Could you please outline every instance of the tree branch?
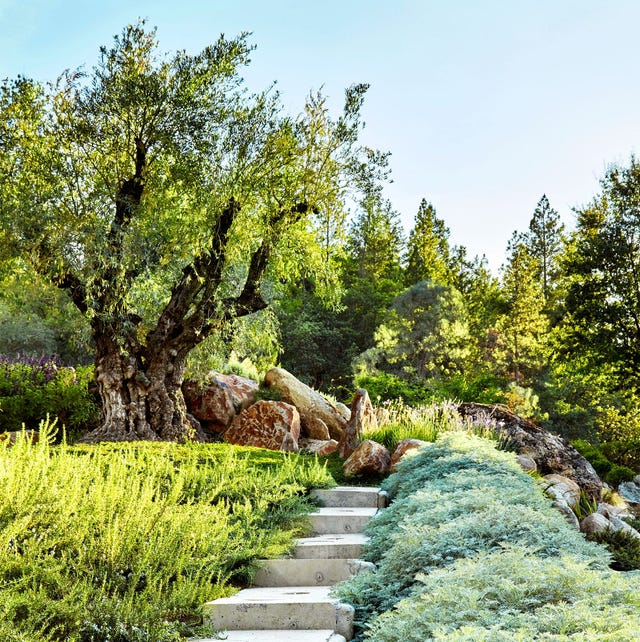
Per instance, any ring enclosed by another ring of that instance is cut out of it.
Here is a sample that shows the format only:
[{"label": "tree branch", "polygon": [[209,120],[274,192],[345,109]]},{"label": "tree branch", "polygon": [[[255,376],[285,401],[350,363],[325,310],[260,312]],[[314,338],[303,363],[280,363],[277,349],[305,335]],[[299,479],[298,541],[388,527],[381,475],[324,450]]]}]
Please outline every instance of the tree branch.
[{"label": "tree branch", "polygon": [[87,294],[85,286],[76,275],[68,272],[55,279],[55,285],[59,288],[67,291],[77,309],[84,314],[88,311]]},{"label": "tree branch", "polygon": [[[220,283],[226,258],[227,244],[231,226],[240,210],[240,205],[232,197],[216,222],[212,235],[211,247],[206,253],[197,257],[183,269],[182,277],[172,290],[171,297],[164,309],[153,332],[149,336],[148,345],[159,345],[171,338],[175,340],[186,333],[194,333],[198,326],[202,326],[205,320],[203,308],[206,302],[213,299]],[[187,314],[202,292],[200,300],[192,314],[187,319]]]}]

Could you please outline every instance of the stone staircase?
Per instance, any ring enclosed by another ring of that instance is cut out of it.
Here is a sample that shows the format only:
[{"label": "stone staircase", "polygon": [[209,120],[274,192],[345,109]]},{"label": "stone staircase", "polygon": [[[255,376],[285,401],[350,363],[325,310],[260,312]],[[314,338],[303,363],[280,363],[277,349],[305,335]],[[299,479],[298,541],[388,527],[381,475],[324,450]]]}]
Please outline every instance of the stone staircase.
[{"label": "stone staircase", "polygon": [[[361,532],[368,520],[387,503],[387,495],[376,488],[350,487],[343,486],[327,490],[315,490],[311,492],[323,507],[309,516],[313,531],[312,536],[299,539],[292,558],[265,560],[255,578],[253,587],[242,591],[231,597],[219,599],[204,605],[205,622],[217,630],[225,630],[224,639],[231,642],[345,642],[353,637],[353,607],[329,596],[331,586],[356,574],[373,570],[374,565],[359,559],[366,538]],[[193,642],[214,642],[214,639],[201,640]]]}]

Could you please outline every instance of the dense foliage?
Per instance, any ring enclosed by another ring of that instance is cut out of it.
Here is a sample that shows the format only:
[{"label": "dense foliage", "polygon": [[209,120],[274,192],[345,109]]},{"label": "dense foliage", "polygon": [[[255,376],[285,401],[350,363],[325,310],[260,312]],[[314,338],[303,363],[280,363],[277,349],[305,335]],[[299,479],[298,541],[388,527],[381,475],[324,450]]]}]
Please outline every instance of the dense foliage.
[{"label": "dense foliage", "polygon": [[24,438],[11,448],[0,446],[0,637],[6,642],[165,642],[182,639],[201,622],[201,604],[233,591],[233,585],[248,581],[258,558],[281,556],[306,526],[302,514],[310,509],[304,498],[305,489],[334,483],[316,459],[227,445],[178,445],[151,443],[84,447],[50,446],[51,435],[45,425],[36,446]]},{"label": "dense foliage", "polygon": [[358,638],[383,642],[438,640],[565,640],[576,639],[629,641],[637,639],[639,576],[622,576],[609,569],[610,556],[603,547],[585,540],[550,503],[534,479],[520,469],[513,454],[496,450],[493,442],[458,431],[444,435],[412,457],[405,458],[397,471],[384,485],[395,501],[371,521],[365,557],[378,565],[376,573],[360,575],[337,588],[340,596],[356,605],[356,615],[360,629]]},{"label": "dense foliage", "polygon": [[34,431],[42,419],[47,416],[65,431],[69,439],[76,439],[98,423],[99,409],[97,401],[91,393],[90,388],[93,381],[93,369],[84,365],[75,368],[63,367],[55,357],[47,356],[37,358],[24,356],[13,359],[0,357],[0,431],[18,431],[25,427]]}]

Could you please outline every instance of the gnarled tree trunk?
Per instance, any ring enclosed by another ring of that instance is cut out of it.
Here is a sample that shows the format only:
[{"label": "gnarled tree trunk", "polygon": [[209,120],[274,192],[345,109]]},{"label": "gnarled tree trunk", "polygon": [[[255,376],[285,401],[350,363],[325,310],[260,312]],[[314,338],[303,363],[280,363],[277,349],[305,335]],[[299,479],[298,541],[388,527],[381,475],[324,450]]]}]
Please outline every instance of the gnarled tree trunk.
[{"label": "gnarled tree trunk", "polygon": [[92,442],[105,441],[160,440],[183,442],[197,439],[197,433],[187,416],[187,411],[181,387],[185,370],[185,357],[173,349],[162,348],[153,350],[139,348],[137,354],[121,348],[115,340],[104,334],[97,337],[95,373],[98,391],[102,401],[102,426],[87,435],[84,440]]}]

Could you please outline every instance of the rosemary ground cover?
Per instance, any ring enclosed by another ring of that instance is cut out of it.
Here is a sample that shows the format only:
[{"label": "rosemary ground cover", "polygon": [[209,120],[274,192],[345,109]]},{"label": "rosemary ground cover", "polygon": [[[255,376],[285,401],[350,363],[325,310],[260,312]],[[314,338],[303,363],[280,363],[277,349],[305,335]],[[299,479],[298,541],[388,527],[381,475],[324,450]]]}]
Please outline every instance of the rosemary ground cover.
[{"label": "rosemary ground cover", "polygon": [[333,485],[330,477],[315,458],[225,445],[149,443],[107,444],[96,446],[50,446],[45,426],[37,446],[21,440],[12,448],[0,448],[0,639],[4,642],[165,642],[182,639],[197,630],[202,603],[234,591],[234,585],[245,583],[257,558],[278,556],[286,552],[305,524],[303,515],[310,508],[304,498],[306,488]]}]

